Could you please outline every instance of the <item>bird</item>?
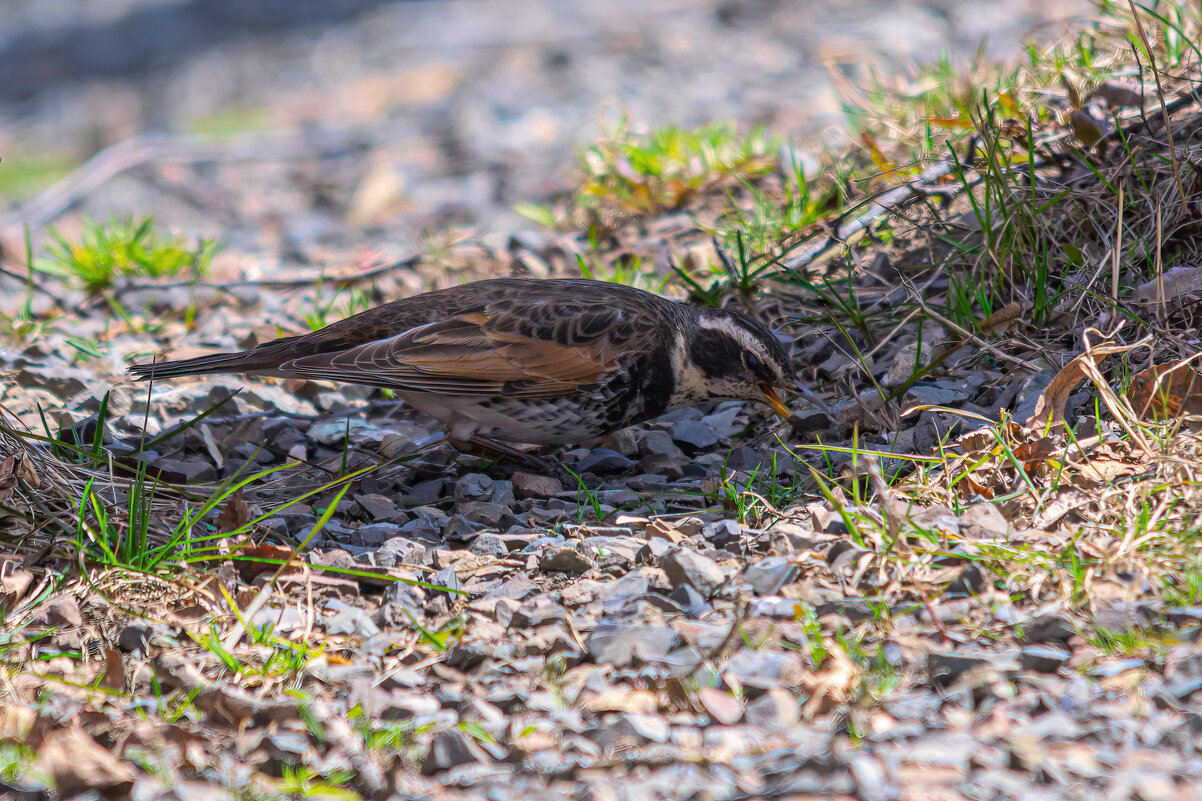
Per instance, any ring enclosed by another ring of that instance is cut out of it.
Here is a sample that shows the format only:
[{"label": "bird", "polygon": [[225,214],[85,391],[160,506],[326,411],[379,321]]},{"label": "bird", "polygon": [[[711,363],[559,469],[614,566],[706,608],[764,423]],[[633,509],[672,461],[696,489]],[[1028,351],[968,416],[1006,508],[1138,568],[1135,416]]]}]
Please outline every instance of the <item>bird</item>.
[{"label": "bird", "polygon": [[691,306],[630,286],[587,279],[492,278],[433,291],[383,304],[304,335],[280,338],[247,350],[166,362],[135,364],[128,369],[140,381],[226,373],[327,380],[381,387],[443,424],[451,443],[462,450],[471,444],[513,454],[509,443],[538,446],[579,445],[677,409],[712,400],[738,399],[762,402],[785,419],[792,414],[778,392],[802,389],[786,348],[767,327],[736,309]]}]

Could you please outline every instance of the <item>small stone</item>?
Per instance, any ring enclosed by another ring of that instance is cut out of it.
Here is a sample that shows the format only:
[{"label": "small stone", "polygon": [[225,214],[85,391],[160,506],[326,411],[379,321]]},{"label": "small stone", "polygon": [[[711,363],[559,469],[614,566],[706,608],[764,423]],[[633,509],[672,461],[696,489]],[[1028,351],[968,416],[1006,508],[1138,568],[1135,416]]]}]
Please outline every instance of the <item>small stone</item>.
[{"label": "small stone", "polygon": [[685,583],[675,588],[667,597],[691,618],[700,618],[712,611],[712,606],[706,602],[700,593],[689,584]]},{"label": "small stone", "polygon": [[661,430],[652,430],[643,432],[641,439],[641,451],[644,456],[665,456],[678,461],[683,459],[683,452],[676,446],[668,432]]},{"label": "small stone", "polygon": [[333,618],[325,622],[324,627],[327,634],[336,635],[352,636],[361,639],[366,639],[379,633],[380,629],[361,609],[349,608],[338,612]]},{"label": "small stone", "polygon": [[402,536],[396,536],[386,541],[380,546],[375,555],[376,565],[383,567],[391,567],[410,562],[424,551],[424,546],[412,540]]},{"label": "small stone", "polygon": [[532,628],[549,623],[563,620],[566,614],[564,608],[543,598],[536,598],[524,603],[514,612],[509,624],[511,628],[521,629],[526,628]]},{"label": "small stone", "polygon": [[933,651],[928,654],[927,665],[930,680],[932,684],[938,688],[945,688],[955,683],[962,675],[973,670],[988,667],[994,659],[989,654],[946,651]]},{"label": "small stone", "polygon": [[625,428],[612,433],[606,436],[602,442],[602,446],[627,456],[634,456],[638,450],[638,444],[635,433],[631,428]]},{"label": "small stone", "polygon": [[1101,662],[1090,668],[1089,675],[1096,678],[1109,678],[1118,676],[1129,671],[1141,670],[1146,666],[1143,658],[1133,657],[1117,658]]},{"label": "small stone", "polygon": [[632,508],[642,503],[642,498],[638,493],[626,488],[614,489],[602,490],[597,493],[598,499],[602,504],[617,508],[623,507]]},{"label": "small stone", "polygon": [[741,531],[737,521],[730,519],[723,519],[705,525],[701,531],[702,537],[716,547],[720,548],[731,542],[738,542],[741,537]]},{"label": "small stone", "polygon": [[441,534],[443,541],[450,542],[467,542],[475,537],[481,526],[471,521],[464,514],[454,514],[445,521],[442,527]]},{"label": "small stone", "polygon": [[729,452],[726,461],[727,470],[736,470],[748,474],[758,470],[762,473],[769,466],[761,455],[747,445],[740,445]]},{"label": "small stone", "polygon": [[739,699],[728,693],[709,687],[703,687],[697,691],[697,697],[702,707],[713,720],[720,724],[728,726],[738,723],[743,718],[743,709]]},{"label": "small stone", "polygon": [[615,451],[602,448],[598,448],[593,450],[577,463],[577,472],[582,473],[606,474],[626,471],[631,469],[635,463],[627,457]]},{"label": "small stone", "polygon": [[438,522],[423,516],[410,521],[402,526],[399,532],[402,537],[421,542],[432,543],[442,541],[442,525],[445,521]]},{"label": "small stone", "polygon": [[380,494],[362,494],[355,496],[355,502],[370,520],[374,521],[397,522],[404,522],[398,519],[403,517],[403,513],[392,499]]},{"label": "small stone", "polygon": [[673,425],[671,431],[671,438],[691,453],[696,453],[710,449],[718,444],[719,438],[716,432],[708,425],[700,420],[681,420]]},{"label": "small stone", "polygon": [[713,560],[687,548],[675,548],[659,560],[659,565],[665,572],[674,587],[686,582],[695,589],[706,599],[710,599],[726,581],[726,576]]},{"label": "small stone", "polygon": [[430,506],[444,499],[444,488],[446,481],[443,477],[424,481],[407,488],[407,493],[399,500],[407,506]]},{"label": "small stone", "polygon": [[456,502],[461,504],[466,501],[491,501],[495,483],[490,476],[479,473],[469,473],[460,478],[456,483],[454,489],[454,498]]},{"label": "small stone", "polygon": [[512,514],[506,506],[491,502],[482,502],[470,501],[457,504],[456,510],[469,521],[493,529],[508,527],[502,525],[508,518],[512,518]]},{"label": "small stone", "polygon": [[509,549],[506,543],[496,533],[484,532],[476,536],[469,544],[469,549],[472,553],[499,558],[508,557]]},{"label": "small stone", "polygon": [[217,472],[213,465],[204,460],[196,459],[186,460],[185,459],[159,459],[153,466],[159,470],[162,478],[166,481],[173,483],[189,483],[214,481],[217,477]]},{"label": "small stone", "polygon": [[422,774],[431,775],[445,771],[460,765],[491,761],[482,748],[466,733],[457,729],[445,729],[434,733],[430,747],[422,764]]},{"label": "small stone", "polygon": [[61,595],[52,598],[40,606],[35,619],[38,624],[52,627],[75,626],[83,626],[83,620],[79,606],[74,597],[67,595]]},{"label": "small stone", "polygon": [[1066,642],[1077,633],[1076,627],[1067,618],[1053,614],[1045,614],[1036,617],[1023,626],[1023,640],[1030,643]]},{"label": "small stone", "polygon": [[[660,454],[650,454],[642,458],[639,463],[639,469],[645,473],[663,477],[667,480],[676,480],[682,478],[684,474],[682,464],[685,460],[683,454],[675,456]],[[635,488],[632,483],[631,488]]]},{"label": "small stone", "polygon": [[379,547],[389,540],[400,536],[401,527],[394,523],[384,522],[377,522],[359,528],[355,531],[353,544],[363,547]]},{"label": "small stone", "polygon": [[538,588],[525,572],[520,572],[486,594],[484,598],[489,598],[522,600],[534,594]]},{"label": "small stone", "polygon": [[539,569],[550,572],[559,572],[580,574],[585,572],[593,566],[591,560],[575,548],[564,546],[555,546],[544,551],[539,561]]},{"label": "small stone", "polygon": [[1022,669],[1032,671],[1044,673],[1057,673],[1060,669],[1071,657],[1071,653],[1068,649],[1051,645],[1031,645],[1021,649],[1019,659]]},{"label": "small stone", "polygon": [[618,668],[642,664],[650,660],[662,659],[681,644],[680,635],[671,627],[609,623],[601,623],[593,629],[586,641],[587,651],[598,664],[610,664]]},{"label": "small stone", "polygon": [[342,419],[329,422],[318,423],[310,427],[307,433],[310,439],[323,445],[340,447],[344,446],[348,438],[354,440],[356,432],[365,431],[378,431],[379,427],[374,425],[359,417],[347,417]]},{"label": "small stone", "polygon": [[551,477],[522,472],[516,472],[511,475],[514,493],[518,499],[554,497],[563,491],[563,485],[558,479]]},{"label": "small stone", "polygon": [[891,801],[897,797],[888,783],[886,771],[879,761],[866,754],[860,753],[851,757],[850,768],[856,783],[857,797],[863,801]]},{"label": "small stone", "polygon": [[540,536],[539,530],[519,530],[512,529],[502,534],[498,535],[500,539],[506,546],[509,552],[521,551],[527,548],[536,542]]},{"label": "small stone", "polygon": [[747,705],[744,715],[747,724],[760,728],[779,731],[795,727],[800,721],[800,704],[797,698],[783,688],[769,688],[764,694]]},{"label": "small stone", "polygon": [[743,579],[753,590],[758,596],[776,595],[782,587],[794,581],[798,577],[800,571],[797,565],[791,562],[786,557],[775,556],[762,559],[746,568],[744,572]]},{"label": "small stone", "polygon": [[728,661],[726,669],[739,683],[747,687],[767,690],[781,685],[785,675],[796,670],[799,661],[797,656],[778,651],[758,651],[745,647],[735,653]]}]

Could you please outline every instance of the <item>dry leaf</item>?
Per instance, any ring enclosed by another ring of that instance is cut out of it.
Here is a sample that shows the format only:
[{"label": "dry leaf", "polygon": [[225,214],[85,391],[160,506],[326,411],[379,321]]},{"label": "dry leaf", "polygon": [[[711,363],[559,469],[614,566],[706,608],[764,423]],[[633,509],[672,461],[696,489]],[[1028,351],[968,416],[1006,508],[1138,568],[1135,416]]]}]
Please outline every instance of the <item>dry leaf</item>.
[{"label": "dry leaf", "polygon": [[1144,87],[1136,81],[1126,81],[1114,79],[1101,82],[1090,94],[1088,100],[1100,100],[1112,107],[1143,107],[1145,94]]},{"label": "dry leaf", "polygon": [[859,669],[834,640],[826,640],[827,657],[820,670],[802,676],[800,680],[801,686],[808,696],[802,710],[803,719],[810,720],[848,702],[859,682]]},{"label": "dry leaf", "polygon": [[126,674],[121,654],[113,648],[106,648],[104,652],[105,667],[99,682],[99,687],[116,692],[123,692],[126,687]]},{"label": "dry leaf", "polygon": [[1011,303],[999,309],[977,324],[978,331],[983,334],[1003,333],[1013,324],[1022,319],[1022,309],[1018,303]]},{"label": "dry leaf", "polygon": [[101,746],[78,725],[70,728],[53,731],[47,734],[39,751],[38,760],[39,767],[50,775],[59,794],[65,797],[92,790],[111,792],[131,787],[135,777],[134,769],[128,764],[121,762],[106,749]]},{"label": "dry leaf", "polygon": [[239,488],[227,498],[216,521],[218,533],[227,533],[239,529],[251,519],[249,509],[243,498],[243,490]]},{"label": "dry leaf", "polygon": [[1172,365],[1153,365],[1137,375],[1130,385],[1127,397],[1136,414],[1143,420],[1163,420],[1184,415],[1202,415],[1202,376],[1189,363]]},{"label": "dry leaf", "polygon": [[32,708],[27,706],[14,704],[0,705],[0,740],[11,742],[26,743],[29,739],[37,719],[37,712]]},{"label": "dry leaf", "polygon": [[1056,425],[1063,423],[1065,406],[1072,391],[1088,374],[1085,368],[1085,362],[1093,359],[1089,354],[1082,354],[1071,361],[1054,377],[1037,401],[1034,412],[1026,423],[1026,427],[1042,429],[1049,423]]},{"label": "dry leaf", "polygon": [[278,569],[280,563],[290,561],[294,555],[294,551],[291,547],[277,545],[269,543],[248,546],[239,552],[240,559],[236,562],[239,574],[245,581],[251,581],[260,574]]},{"label": "dry leaf", "polygon": [[18,604],[28,591],[33,582],[34,577],[31,571],[13,566],[13,562],[6,562],[0,563],[0,605],[0,610],[11,610]]},{"label": "dry leaf", "polygon": [[1088,149],[1097,144],[1114,130],[1113,123],[1100,104],[1092,102],[1070,112],[1069,117],[1070,126],[1074,134],[1083,146]]},{"label": "dry leaf", "polygon": [[1173,268],[1163,273],[1159,282],[1155,279],[1140,285],[1133,290],[1132,299],[1146,303],[1157,301],[1159,294],[1159,286],[1163,284],[1164,299],[1167,305],[1175,305],[1177,300],[1189,294],[1202,291],[1202,267],[1182,267]]},{"label": "dry leaf", "polygon": [[1092,489],[1095,484],[1110,484],[1119,478],[1136,474],[1146,469],[1146,460],[1116,457],[1111,455],[1097,455],[1090,458],[1086,461],[1076,466],[1076,473],[1073,477],[1074,485],[1082,489]]}]

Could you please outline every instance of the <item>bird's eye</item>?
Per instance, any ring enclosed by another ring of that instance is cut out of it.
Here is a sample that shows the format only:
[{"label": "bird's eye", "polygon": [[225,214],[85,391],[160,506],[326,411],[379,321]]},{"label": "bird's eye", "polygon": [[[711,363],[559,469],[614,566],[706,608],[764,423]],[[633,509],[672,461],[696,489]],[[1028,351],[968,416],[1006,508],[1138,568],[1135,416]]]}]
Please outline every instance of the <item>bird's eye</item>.
[{"label": "bird's eye", "polygon": [[761,365],[761,361],[756,354],[750,351],[744,351],[743,358],[744,363],[747,368],[754,371]]}]

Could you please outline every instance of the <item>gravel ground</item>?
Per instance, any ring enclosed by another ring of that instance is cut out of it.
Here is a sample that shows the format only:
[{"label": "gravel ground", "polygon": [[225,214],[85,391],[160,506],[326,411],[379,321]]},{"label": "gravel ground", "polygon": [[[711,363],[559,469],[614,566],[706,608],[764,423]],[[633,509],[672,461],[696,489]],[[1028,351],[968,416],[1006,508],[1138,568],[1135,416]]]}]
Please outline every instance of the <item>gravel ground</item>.
[{"label": "gravel ground", "polygon": [[[34,429],[95,442],[100,399],[110,391],[104,453],[201,492],[241,470],[292,466],[224,504],[212,530],[223,533],[348,471],[380,464],[344,494],[305,556],[275,578],[250,561],[220,560],[202,582],[87,568],[49,599],[34,596],[54,548],[0,555],[0,606],[26,615],[12,649],[34,667],[9,674],[0,705],[0,740],[36,743],[41,770],[64,791],[190,801],[250,792],[265,777],[303,783],[334,775],[362,798],[750,799],[1187,801],[1202,780],[1200,609],[1164,600],[1134,571],[1093,576],[1090,604],[1075,603],[1062,557],[1074,548],[1094,557],[1116,543],[1076,536],[1068,515],[981,502],[928,503],[899,522],[886,494],[863,502],[860,483],[880,474],[837,453],[807,464],[794,454],[817,442],[878,448],[926,454],[961,419],[931,410],[884,431],[863,375],[852,399],[831,389],[855,371],[828,328],[793,330],[797,366],[839,404],[834,422],[804,407],[784,426],[739,403],[705,404],[553,457],[579,477],[528,472],[433,445],[434,423],[366,390],[311,383],[211,378],[136,388],[120,378],[127,356],[170,349],[177,355],[244,346],[299,328],[319,271],[409,255],[424,230],[472,230],[471,238],[373,275],[372,302],[487,273],[562,274],[574,269],[577,238],[532,231],[509,207],[569,188],[572,148],[595,137],[597,115],[626,110],[640,126],[728,117],[799,136],[841,121],[827,63],[863,79],[869,52],[886,69],[946,46],[964,56],[983,34],[1003,54],[1034,25],[1084,9],[1085,3],[840,4],[751,2],[465,3],[288,3],[288,26],[268,25],[286,4],[106,2],[0,2],[0,75],[0,146],[81,157],[126,135],[255,123],[220,157],[153,161],[108,181],[57,222],[69,233],[80,216],[153,212],[179,231],[227,241],[212,282],[195,286],[118,285],[110,295],[128,308],[148,309],[150,323],[124,323],[80,293],[51,285],[71,311],[69,332],[50,327],[36,344],[3,349],[3,409]],[[967,348],[897,400],[1025,421],[1053,384],[1055,369],[1019,377]],[[0,503],[42,508],[79,476],[0,438]],[[285,558],[337,499],[327,490],[283,510],[256,528],[254,558]],[[950,332],[910,326],[875,357],[880,382],[913,366],[917,351],[957,341]],[[1026,572],[991,572],[991,556],[1026,548],[1048,557]],[[49,799],[36,777],[1,775],[0,794]],[[209,420],[141,452],[142,431],[154,438],[224,400]],[[67,337],[106,339],[109,356],[82,361]],[[261,633],[219,649],[210,621]],[[858,297],[887,305],[893,289],[866,278]],[[189,501],[165,490],[156,508],[170,521]],[[1154,645],[1108,641],[1105,633],[1157,632]],[[40,548],[28,518],[11,514],[3,523]],[[827,499],[813,491],[810,465],[832,480]],[[0,295],[14,305],[24,286],[0,276]],[[1005,462],[979,481],[1018,484]],[[246,622],[234,619],[265,587],[274,588]],[[195,303],[195,322],[153,314]],[[1060,400],[1073,420],[1085,394]],[[687,212],[657,222],[683,228]],[[154,36],[122,38],[149,25]]]}]

